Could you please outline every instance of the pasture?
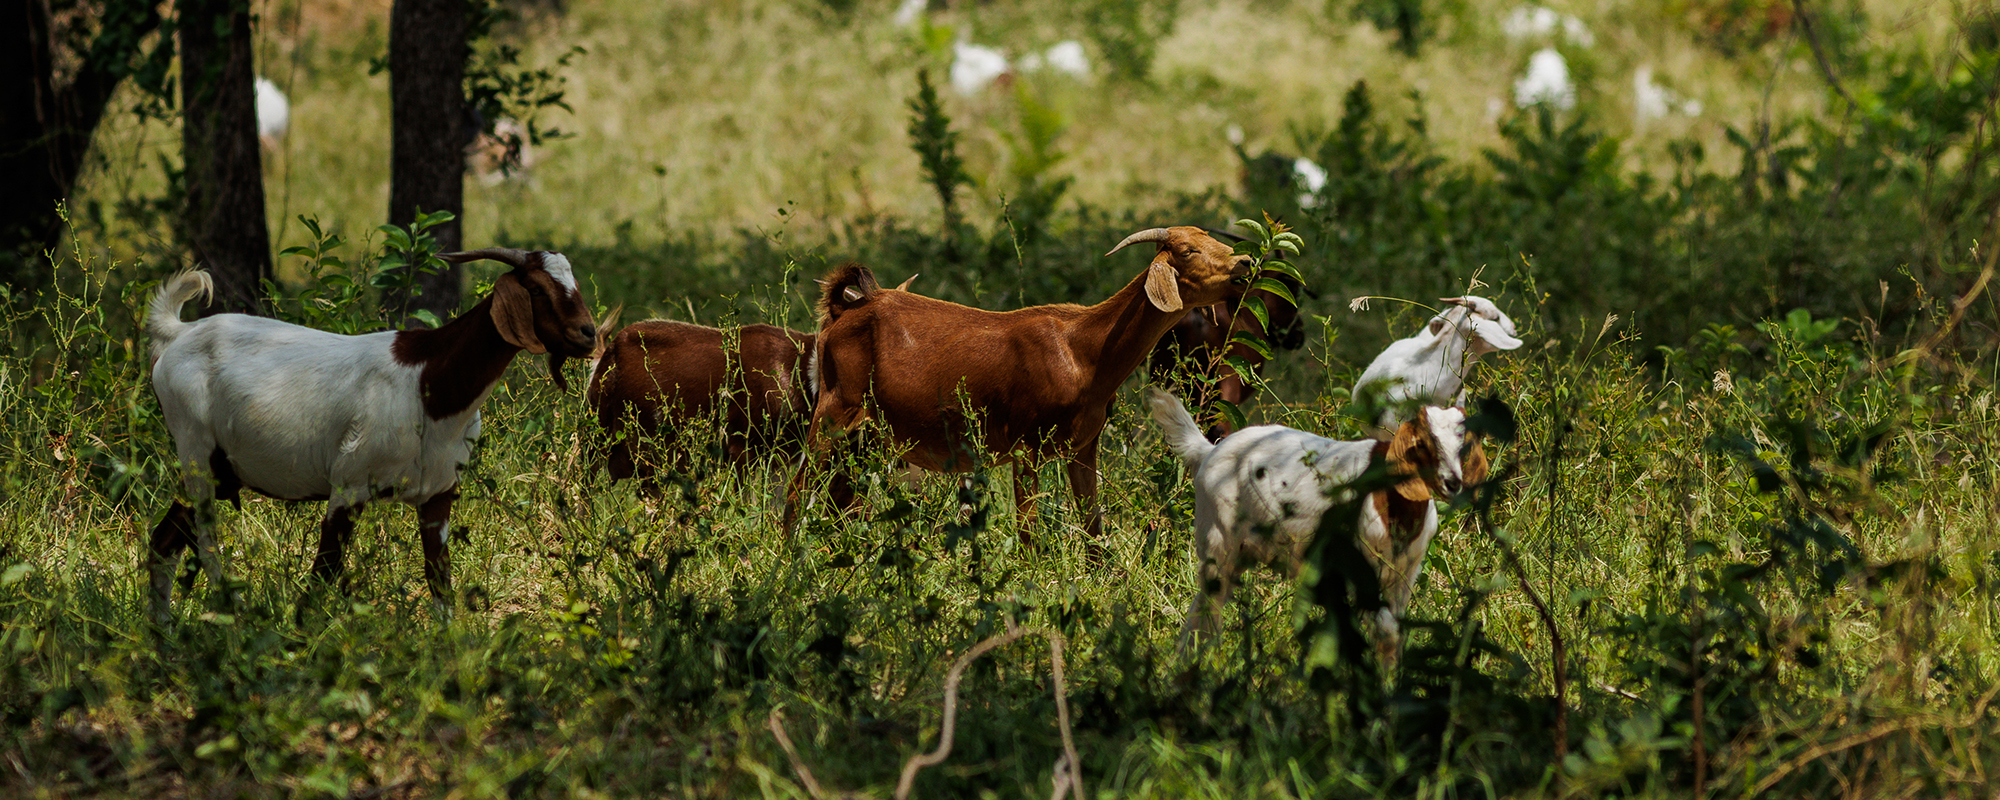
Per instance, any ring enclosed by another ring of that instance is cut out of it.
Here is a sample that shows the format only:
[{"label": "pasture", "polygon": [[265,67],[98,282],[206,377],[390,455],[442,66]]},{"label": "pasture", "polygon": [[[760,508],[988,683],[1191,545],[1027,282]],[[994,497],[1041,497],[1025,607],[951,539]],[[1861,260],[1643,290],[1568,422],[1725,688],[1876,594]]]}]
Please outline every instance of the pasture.
[{"label": "pasture", "polygon": [[[220,513],[219,540],[240,604],[198,577],[164,626],[149,621],[141,555],[180,475],[149,375],[143,312],[161,280],[194,262],[172,236],[173,124],[119,117],[102,130],[49,286],[7,289],[0,366],[0,792],[18,797],[890,797],[1393,797],[1991,797],[2000,760],[2000,571],[1995,238],[2000,202],[1994,12],[1974,5],[1699,2],[1563,7],[1593,34],[1510,33],[1503,2],[947,3],[902,26],[888,2],[641,3],[522,4],[498,35],[533,66],[563,64],[573,110],[542,119],[571,132],[519,178],[467,185],[466,242],[564,251],[592,308],[729,326],[759,322],[813,329],[814,278],[851,259],[920,293],[990,309],[1101,300],[1145,270],[1145,256],[1103,253],[1137,228],[1282,218],[1303,240],[1305,346],[1275,353],[1249,417],[1346,439],[1369,433],[1349,388],[1377,351],[1424,324],[1442,296],[1489,296],[1518,323],[1523,348],[1484,357],[1466,388],[1488,428],[1493,480],[1446,511],[1408,618],[1401,668],[1386,675],[1344,637],[1342,565],[1316,548],[1297,583],[1254,569],[1207,647],[1176,647],[1195,584],[1189,478],[1144,413],[1143,372],[1121,388],[1099,444],[1104,535],[1089,537],[1057,464],[1043,468],[1032,522],[1018,516],[1010,466],[909,475],[884,436],[843,456],[865,499],[845,514],[816,487],[795,532],[780,524],[790,460],[726,461],[712,419],[688,420],[658,489],[609,480],[595,462],[596,418],[577,393],[556,390],[541,359],[518,358],[492,394],[453,520],[451,608],[431,603],[410,508],[376,503],[358,518],[349,589],[302,610],[321,510],[252,496]],[[260,63],[293,97],[292,133],[266,155],[269,217],[282,257],[275,315],[342,333],[385,328],[375,297],[388,148],[386,75],[369,75],[387,3],[260,5]],[[1087,80],[1031,71],[965,96],[945,83],[960,38],[1022,54],[1078,38],[1094,64]],[[919,69],[937,82],[966,167],[946,215],[910,134]],[[1516,108],[1513,81],[1545,43],[1570,58],[1576,105]],[[1703,107],[1641,120],[1630,93],[1642,65]],[[1258,177],[1265,151],[1327,168],[1324,186]],[[1419,8],[1425,34],[1411,56],[1378,17]],[[467,298],[483,297],[499,269],[471,267]]]}]

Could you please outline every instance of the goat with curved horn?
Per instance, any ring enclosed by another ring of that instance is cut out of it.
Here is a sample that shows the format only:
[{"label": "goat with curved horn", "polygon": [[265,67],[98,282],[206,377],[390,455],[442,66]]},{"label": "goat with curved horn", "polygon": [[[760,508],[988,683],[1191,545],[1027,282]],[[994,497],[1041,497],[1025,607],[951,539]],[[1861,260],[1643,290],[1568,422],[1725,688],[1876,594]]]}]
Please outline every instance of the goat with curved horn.
[{"label": "goat with curved horn", "polygon": [[1135,232],[1127,237],[1104,255],[1108,256],[1114,254],[1131,245],[1143,242],[1164,242],[1169,240],[1172,231],[1168,228],[1152,228]]}]

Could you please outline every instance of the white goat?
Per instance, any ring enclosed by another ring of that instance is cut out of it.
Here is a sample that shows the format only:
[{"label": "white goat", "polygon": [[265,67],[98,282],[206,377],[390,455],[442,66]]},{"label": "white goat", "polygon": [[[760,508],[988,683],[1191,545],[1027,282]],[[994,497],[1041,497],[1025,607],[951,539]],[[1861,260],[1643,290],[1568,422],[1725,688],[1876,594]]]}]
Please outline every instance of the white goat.
[{"label": "white goat", "polygon": [[442,255],[455,263],[489,258],[513,266],[476,307],[440,328],[346,336],[255,316],[221,314],[187,324],[178,319],[180,307],[197,295],[210,295],[213,283],[205,272],[182,272],[164,283],[151,304],[147,326],[152,342],[154,386],[183,471],[183,487],[192,506],[176,501],[152,533],[147,559],[155,619],[167,621],[173,571],[183,549],[193,544],[215,591],[225,591],[223,569],[212,542],[215,498],[238,503],[243,486],[278,499],[328,501],[314,574],[331,581],[344,569],[344,548],[354,529],[352,518],[371,499],[393,499],[418,507],[427,581],[439,601],[448,601],[448,521],[459,477],[479,433],[479,407],[519,350],[550,354],[551,372],[560,386],[563,358],[589,356],[596,332],[568,261],[559,253],[493,249]]},{"label": "white goat", "polygon": [[1490,300],[1476,295],[1442,299],[1449,307],[1431,319],[1418,334],[1392,343],[1370,363],[1354,386],[1354,397],[1359,398],[1370,392],[1379,392],[1377,399],[1387,405],[1377,422],[1388,428],[1404,420],[1411,409],[1421,405],[1458,405],[1464,377],[1473,362],[1485,353],[1520,348],[1514,323]]},{"label": "white goat", "polygon": [[1408,606],[1429,544],[1439,525],[1435,499],[1483,482],[1488,467],[1482,446],[1464,427],[1465,413],[1457,408],[1425,407],[1400,427],[1391,441],[1339,441],[1276,425],[1250,426],[1211,445],[1177,397],[1156,387],[1148,387],[1148,404],[1171,449],[1191,470],[1196,500],[1192,548],[1198,562],[1198,587],[1183,628],[1183,645],[1198,631],[1211,634],[1219,629],[1221,607],[1230,601],[1244,565],[1270,565],[1292,575],[1326,512],[1354,496],[1345,486],[1364,474],[1375,459],[1385,459],[1399,483],[1372,492],[1362,504],[1355,545],[1378,574],[1383,605],[1376,613],[1377,651],[1387,666],[1400,650],[1399,619]]}]

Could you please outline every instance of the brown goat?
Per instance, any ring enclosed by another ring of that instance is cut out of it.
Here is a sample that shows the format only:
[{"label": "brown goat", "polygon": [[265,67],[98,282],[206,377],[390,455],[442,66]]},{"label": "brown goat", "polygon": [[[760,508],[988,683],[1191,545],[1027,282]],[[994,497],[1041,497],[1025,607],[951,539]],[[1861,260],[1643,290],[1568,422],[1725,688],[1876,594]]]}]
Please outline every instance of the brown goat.
[{"label": "brown goat", "polygon": [[[1102,521],[1096,506],[1098,440],[1117,389],[1189,307],[1211,305],[1226,296],[1234,279],[1248,274],[1253,262],[1195,227],[1145,229],[1126,238],[1106,255],[1137,243],[1156,243],[1156,254],[1145,271],[1109,299],[1091,307],[1063,303],[996,313],[880,287],[866,268],[851,264],[835,269],[824,282],[817,356],[819,394],[809,434],[815,450],[825,451],[830,432],[850,429],[872,416],[884,421],[912,464],[936,471],[965,472],[976,466],[966,449],[976,447],[995,463],[1027,462],[1016,470],[1016,501],[1029,509],[1024,477],[1040,459],[1062,457],[1079,510],[1088,509],[1087,531],[1101,537]],[[802,469],[788,492],[786,527],[794,525],[805,473]],[[848,504],[854,498],[844,478],[837,475],[832,489],[835,501]],[[983,425],[983,441],[967,441],[974,425]]]},{"label": "brown goat", "polygon": [[727,350],[731,333],[716,328],[666,320],[647,320],[625,327],[608,342],[594,370],[585,396],[607,436],[605,466],[614,481],[632,477],[649,478],[655,473],[648,442],[671,443],[685,423],[714,413],[719,397],[727,398],[720,424],[723,445],[731,460],[739,462],[763,453],[796,447],[813,405],[804,362],[813,345],[815,335],[760,323],[736,329],[734,348]]}]

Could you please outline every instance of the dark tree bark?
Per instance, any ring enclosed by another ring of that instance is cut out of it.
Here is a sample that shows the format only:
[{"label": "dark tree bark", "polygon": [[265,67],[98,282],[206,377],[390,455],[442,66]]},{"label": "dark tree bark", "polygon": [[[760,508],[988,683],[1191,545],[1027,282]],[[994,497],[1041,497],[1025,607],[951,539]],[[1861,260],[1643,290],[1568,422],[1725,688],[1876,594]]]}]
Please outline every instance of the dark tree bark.
[{"label": "dark tree bark", "polygon": [[[388,222],[407,227],[422,212],[448,211],[463,218],[464,151],[475,131],[464,94],[464,73],[468,57],[469,9],[465,0],[395,0],[391,10],[389,56],[392,103],[392,180]],[[393,291],[383,300],[393,314],[423,309],[445,320],[457,311],[461,298],[461,268],[454,263],[444,272],[416,276],[414,297]],[[431,229],[441,251],[462,250],[461,223],[456,219]]]},{"label": "dark tree bark", "polygon": [[183,99],[183,138],[187,199],[183,225],[198,264],[207,267],[215,281],[218,303],[209,310],[253,312],[262,308],[263,282],[273,275],[254,98],[254,71],[250,11],[247,0],[178,0]]},{"label": "dark tree bark", "polygon": [[[42,283],[49,274],[42,252],[58,247],[64,230],[56,205],[69,196],[81,170],[95,130],[116,87],[139,66],[146,39],[158,30],[162,20],[154,4],[140,0],[111,0],[91,9],[92,30],[69,29],[70,36],[60,37],[48,0],[0,0],[0,176],[5,176],[6,190],[0,192],[0,281],[24,288]],[[75,4],[53,3],[72,25],[83,21]],[[153,55],[163,63],[169,52],[160,48]],[[74,69],[58,69],[58,61],[74,64]]]}]

